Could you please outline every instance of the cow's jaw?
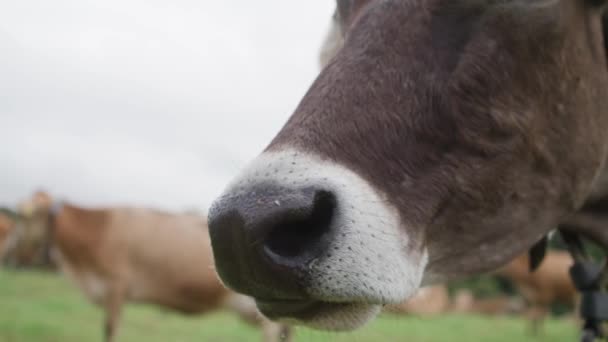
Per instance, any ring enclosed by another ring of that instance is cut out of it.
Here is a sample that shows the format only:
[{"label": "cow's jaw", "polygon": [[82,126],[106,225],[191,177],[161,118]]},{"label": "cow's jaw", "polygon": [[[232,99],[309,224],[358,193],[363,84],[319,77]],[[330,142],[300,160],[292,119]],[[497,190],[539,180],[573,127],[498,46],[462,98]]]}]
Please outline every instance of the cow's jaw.
[{"label": "cow's jaw", "polygon": [[272,319],[294,322],[320,329],[335,330],[345,330],[354,329],[375,317],[383,305],[399,302],[415,294],[420,285],[427,260],[426,251],[419,242],[414,243],[409,237],[397,212],[380,193],[366,181],[348,168],[303,152],[291,149],[283,149],[279,151],[266,152],[253,161],[227,189],[224,195],[215,204],[210,213],[210,220],[213,224],[214,214],[221,212],[230,199],[241,195],[262,184],[269,184],[296,189],[313,187],[334,193],[336,200],[336,207],[331,222],[332,239],[325,250],[305,265],[298,265],[296,270],[288,270],[299,273],[299,281],[306,295],[297,299],[268,298],[268,294],[258,294],[255,289],[264,285],[265,279],[239,279],[240,284],[227,283],[227,285],[242,290],[255,298],[261,311]]}]

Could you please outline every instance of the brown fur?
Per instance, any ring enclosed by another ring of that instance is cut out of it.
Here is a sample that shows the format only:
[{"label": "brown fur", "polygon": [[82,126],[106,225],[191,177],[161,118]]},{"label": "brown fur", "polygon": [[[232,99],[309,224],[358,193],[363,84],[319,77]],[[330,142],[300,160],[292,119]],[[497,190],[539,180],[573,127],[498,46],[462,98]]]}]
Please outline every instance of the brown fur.
[{"label": "brown fur", "polygon": [[569,269],[573,262],[572,258],[569,253],[558,251],[549,251],[540,266],[537,270],[531,273],[529,270],[529,258],[528,254],[521,255],[505,266],[494,272],[498,275],[508,278],[514,285],[517,290],[530,306],[529,310],[529,314],[535,329],[551,309],[551,305],[555,303],[560,303],[568,305],[573,309],[577,303],[578,294],[569,274]]},{"label": "brown fur", "polygon": [[[105,327],[106,341],[112,341],[116,333],[122,305],[128,301],[151,303],[185,313],[198,314],[225,307],[234,310],[247,321],[264,327],[266,341],[275,341],[281,339],[282,327],[263,318],[257,311],[252,299],[234,293],[226,289],[220,282],[213,267],[212,255],[205,219],[194,215],[174,215],[151,210],[131,208],[86,209],[65,203],[52,219],[50,227],[58,263],[63,272],[82,290],[91,301],[103,307],[106,313],[106,323]],[[24,205],[32,207],[30,221],[45,220],[48,216],[50,206],[39,206],[33,200]]]}]

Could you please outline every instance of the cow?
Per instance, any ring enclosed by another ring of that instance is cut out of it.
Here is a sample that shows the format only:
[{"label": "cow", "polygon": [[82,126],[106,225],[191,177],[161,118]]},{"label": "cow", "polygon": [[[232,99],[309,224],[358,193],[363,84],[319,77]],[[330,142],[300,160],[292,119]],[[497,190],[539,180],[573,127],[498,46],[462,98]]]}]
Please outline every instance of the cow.
[{"label": "cow", "polygon": [[447,287],[444,285],[436,285],[427,287],[421,288],[414,296],[403,302],[398,304],[390,305],[385,308],[385,312],[396,314],[402,314],[420,316],[433,316],[446,313],[450,307],[450,299]]},{"label": "cow", "polygon": [[529,307],[527,314],[532,322],[532,328],[534,332],[537,332],[545,316],[550,312],[552,304],[558,303],[566,305],[571,308],[575,308],[578,302],[579,295],[573,283],[569,273],[570,268],[573,264],[572,258],[568,252],[560,251],[549,251],[543,261],[537,269],[532,272],[530,270],[530,257],[526,252],[506,265],[494,272],[494,274],[504,277],[510,280],[518,292],[526,301]]},{"label": "cow", "polygon": [[587,236],[608,248],[608,230],[603,226],[585,226],[575,219],[579,210],[608,195],[608,173],[605,169],[608,146],[608,77],[603,21],[606,0],[337,0],[335,26],[338,38],[333,57],[326,51],[326,64],[289,119],[263,152],[240,171],[213,203],[209,212],[209,230],[217,272],[228,288],[253,297],[262,313],[272,319],[327,330],[353,330],[374,318],[385,304],[398,303],[416,294],[417,288],[494,270],[529,249],[556,228]]},{"label": "cow", "polygon": [[59,205],[45,192],[37,192],[33,197],[20,205],[26,224],[46,224],[52,241],[53,255],[61,270],[90,300],[105,310],[105,342],[114,341],[123,304],[130,301],[154,304],[186,314],[199,314],[222,308],[233,310],[248,322],[262,326],[266,341],[289,340],[289,329],[269,321],[259,314],[252,299],[230,291],[220,283],[213,266],[206,221],[202,216],[187,214],[172,214],[148,209],[126,208],[87,209],[66,203]]},{"label": "cow", "polygon": [[521,313],[524,309],[524,303],[517,298],[513,298],[506,296],[499,296],[484,298],[475,298],[474,294],[469,289],[461,289],[456,292],[450,305],[449,312],[456,314],[474,314],[488,316],[494,316]]},{"label": "cow", "polygon": [[7,247],[8,237],[10,236],[11,232],[14,227],[14,221],[6,214],[0,212],[0,261],[4,260],[4,255]]}]

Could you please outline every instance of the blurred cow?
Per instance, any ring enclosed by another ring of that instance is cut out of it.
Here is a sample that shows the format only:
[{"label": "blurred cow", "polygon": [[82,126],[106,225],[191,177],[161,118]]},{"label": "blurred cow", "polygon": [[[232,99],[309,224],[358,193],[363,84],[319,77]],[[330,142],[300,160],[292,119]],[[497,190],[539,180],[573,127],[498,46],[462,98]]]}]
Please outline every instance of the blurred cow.
[{"label": "blurred cow", "polygon": [[475,314],[487,316],[494,316],[518,313],[523,311],[524,304],[520,299],[502,296],[487,298],[476,298],[470,290],[462,289],[455,293],[450,309],[451,313],[468,314]]},{"label": "blurred cow", "polygon": [[262,326],[266,342],[289,338],[289,329],[269,321],[259,314],[252,299],[227,290],[220,282],[214,269],[206,221],[197,215],[172,215],[152,210],[129,208],[97,209],[86,209],[67,204],[56,206],[49,195],[39,191],[29,200],[20,206],[27,224],[46,224],[53,243],[53,256],[63,272],[83,291],[88,298],[105,310],[106,320],[104,332],[106,341],[114,341],[122,306],[127,301],[152,303],[184,313],[193,314],[224,308],[232,309],[248,322]]},{"label": "blurred cow", "polygon": [[450,300],[447,288],[445,285],[437,285],[422,288],[411,298],[399,304],[386,306],[385,311],[392,313],[405,314],[424,316],[429,316],[441,314],[446,312],[450,305]]},{"label": "blurred cow", "polygon": [[578,299],[577,292],[569,275],[569,268],[574,263],[569,253],[561,251],[549,251],[545,257],[542,263],[536,271],[530,273],[529,266],[529,257],[527,253],[516,258],[506,265],[495,272],[498,275],[508,278],[513,284],[517,290],[529,305],[528,314],[533,324],[533,329],[537,330],[544,317],[549,313],[553,303],[558,303],[565,304],[571,307],[575,307]]},{"label": "blurred cow", "polygon": [[14,221],[6,214],[0,212],[0,260],[2,260],[5,252],[8,238],[10,233],[14,227]]}]

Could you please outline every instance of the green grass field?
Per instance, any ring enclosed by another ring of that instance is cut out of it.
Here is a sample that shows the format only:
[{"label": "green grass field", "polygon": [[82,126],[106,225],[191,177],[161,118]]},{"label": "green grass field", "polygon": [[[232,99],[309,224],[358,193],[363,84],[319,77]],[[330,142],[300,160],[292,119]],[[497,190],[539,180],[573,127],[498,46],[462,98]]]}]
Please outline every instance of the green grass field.
[{"label": "green grass field", "polygon": [[[101,341],[102,312],[87,302],[73,286],[57,275],[41,273],[0,271],[0,342],[68,342]],[[341,341],[358,342],[411,341],[415,342],[452,341],[575,341],[577,334],[576,327],[570,322],[562,320],[550,320],[545,324],[543,333],[535,339],[527,333],[527,324],[522,320],[511,318],[487,318],[464,316],[447,316],[439,318],[425,319],[410,317],[384,316],[355,333],[342,334],[317,332],[301,328],[296,331],[296,341]],[[130,305],[124,314],[118,338],[118,342],[143,341],[147,342],[200,341],[259,341],[261,336],[257,330],[242,323],[229,313],[218,313],[192,318],[161,311],[154,307]]]}]

